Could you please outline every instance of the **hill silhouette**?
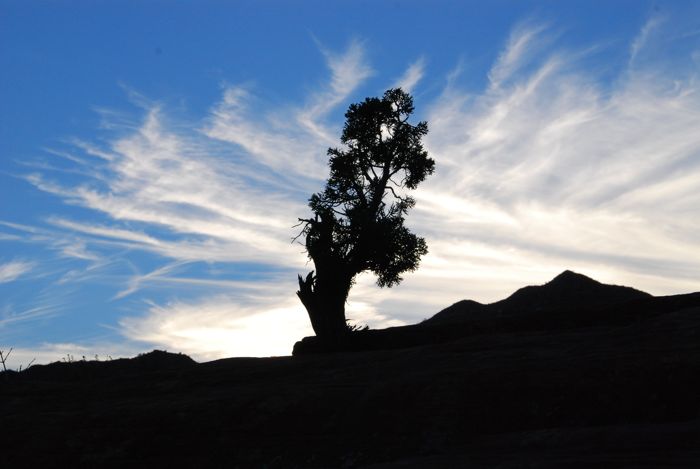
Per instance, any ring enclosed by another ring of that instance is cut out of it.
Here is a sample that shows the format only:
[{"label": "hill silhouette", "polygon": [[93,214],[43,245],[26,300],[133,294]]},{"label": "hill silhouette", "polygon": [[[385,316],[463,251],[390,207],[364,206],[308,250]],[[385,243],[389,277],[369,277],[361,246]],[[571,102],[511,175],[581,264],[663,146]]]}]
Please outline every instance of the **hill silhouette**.
[{"label": "hill silhouette", "polygon": [[298,343],[295,357],[233,358],[198,364],[185,355],[156,351],[126,360],[75,362],[36,366],[20,373],[0,373],[0,413],[4,430],[0,445],[0,467],[17,468],[187,467],[350,468],[477,468],[700,467],[700,376],[700,293],[657,297],[624,287],[605,286],[577,274],[565,273],[543,286],[523,288],[507,299],[484,307],[496,311],[485,319],[464,311],[451,319],[383,330],[358,332],[334,352],[312,340]]},{"label": "hill silhouette", "polygon": [[196,366],[197,362],[188,356],[180,353],[170,353],[160,350],[154,350],[129,359],[123,358],[112,360],[81,360],[56,362],[46,365],[34,365],[23,374],[39,380],[48,380],[56,382],[63,381],[70,381],[86,379],[101,379],[118,376],[124,378],[130,375],[155,373],[174,370],[185,370]]},{"label": "hill silhouette", "polygon": [[608,306],[623,302],[651,298],[650,294],[628,287],[603,284],[584,275],[566,270],[544,285],[523,287],[505,299],[486,305],[470,300],[462,300],[439,312],[425,322],[433,324],[466,320],[475,315],[503,315],[528,313],[566,308],[589,308],[601,306]]},{"label": "hill silhouette", "polygon": [[542,286],[528,286],[520,289],[505,299],[489,304],[482,304],[472,300],[463,300],[452,305],[419,324],[395,327],[381,330],[369,330],[356,332],[342,341],[325,342],[317,337],[307,337],[295,344],[294,354],[325,353],[332,351],[352,351],[388,349],[442,343],[477,334],[492,333],[521,333],[535,331],[551,331],[595,325],[599,327],[629,324],[642,318],[696,303],[697,299],[693,294],[657,297],[630,287],[603,284],[584,275],[566,270]]}]

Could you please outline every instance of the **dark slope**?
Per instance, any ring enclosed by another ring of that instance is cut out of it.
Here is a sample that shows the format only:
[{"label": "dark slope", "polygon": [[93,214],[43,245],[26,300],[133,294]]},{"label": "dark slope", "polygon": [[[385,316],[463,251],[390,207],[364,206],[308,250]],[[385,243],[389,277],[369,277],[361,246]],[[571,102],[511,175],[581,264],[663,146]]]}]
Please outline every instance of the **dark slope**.
[{"label": "dark slope", "polygon": [[72,362],[57,362],[46,365],[34,365],[22,374],[33,379],[56,382],[60,381],[89,380],[96,380],[114,377],[120,377],[124,378],[132,375],[158,373],[173,370],[183,370],[194,367],[198,364],[187,355],[170,353],[157,350],[129,359],[119,359],[102,361],[90,360],[79,360]]},{"label": "dark slope", "polygon": [[[443,324],[426,324],[358,333],[337,348],[354,352],[322,353],[316,341],[299,342],[308,349],[297,356],[262,359],[235,358],[199,364],[182,355],[154,352],[126,361],[61,363],[0,375],[0,420],[4,430],[0,445],[0,468],[190,467],[347,468],[477,468],[700,467],[700,297],[700,293],[662,297],[623,291],[632,296],[622,301],[617,295],[612,304],[581,301],[551,309],[517,309],[517,313],[492,315]],[[528,305],[544,297],[525,288],[512,296]],[[600,287],[575,277],[583,286],[600,292]],[[551,302],[563,295],[544,296]]]},{"label": "dark slope", "polygon": [[441,343],[476,334],[491,333],[512,333],[532,331],[548,331],[596,325],[600,327],[628,324],[643,317],[652,316],[659,311],[676,308],[680,303],[689,306],[699,305],[700,298],[693,294],[664,297],[656,297],[630,287],[603,284],[585,276],[567,270],[542,286],[530,286],[521,288],[504,300],[485,305],[471,300],[464,300],[454,304],[419,324],[378,330],[360,331],[342,341],[326,343],[315,337],[307,337],[295,344],[293,354],[324,353],[332,351],[352,351],[389,349]]},{"label": "dark slope", "polygon": [[450,306],[440,311],[430,318],[424,321],[425,324],[448,323],[458,322],[466,318],[479,318],[486,314],[493,314],[488,306],[473,300],[465,299],[453,304]]},{"label": "dark slope", "polygon": [[0,413],[4,430],[0,445],[0,467],[15,468],[188,467],[291,468],[368,467],[391,468],[477,468],[700,467],[700,377],[700,306],[645,317],[632,324],[609,327],[587,327],[547,332],[483,333],[445,343],[399,350],[328,354],[262,359],[229,359],[153,372],[123,367],[96,379],[85,373],[59,380],[29,372],[0,377]]},{"label": "dark slope", "polygon": [[307,337],[296,343],[292,355],[301,355],[334,352],[351,352],[396,349],[443,343],[474,336],[492,334],[555,333],[589,327],[608,328],[632,325],[641,321],[648,320],[673,311],[700,307],[700,293],[659,297],[648,297],[598,306],[580,306],[575,304],[571,306],[551,309],[519,309],[511,314],[491,312],[485,304],[484,309],[475,311],[471,315],[452,321],[436,321],[426,320],[419,324],[376,330],[357,331],[345,339],[329,343],[320,340],[316,337]]},{"label": "dark slope", "polygon": [[522,310],[538,311],[571,307],[594,307],[604,305],[609,305],[639,299],[652,298],[650,294],[628,287],[604,284],[583,275],[566,270],[549,282],[542,286],[530,286],[522,288],[507,298],[491,305],[495,311],[505,313],[515,313]]},{"label": "dark slope", "polygon": [[571,308],[591,308],[647,298],[652,298],[650,294],[628,287],[603,284],[584,275],[572,272],[567,270],[557,276],[549,282],[541,286],[528,286],[520,289],[507,298],[487,305],[469,300],[463,300],[439,312],[425,322],[432,324],[457,322],[477,318],[484,318],[490,315],[502,315]]}]

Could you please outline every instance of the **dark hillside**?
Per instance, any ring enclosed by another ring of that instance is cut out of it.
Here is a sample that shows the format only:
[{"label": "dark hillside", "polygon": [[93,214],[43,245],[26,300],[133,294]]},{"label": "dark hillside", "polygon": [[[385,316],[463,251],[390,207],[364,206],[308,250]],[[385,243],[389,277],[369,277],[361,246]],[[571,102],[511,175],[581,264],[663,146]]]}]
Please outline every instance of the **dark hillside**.
[{"label": "dark hillside", "polygon": [[489,306],[495,311],[504,314],[512,314],[523,310],[536,311],[557,309],[575,306],[580,308],[614,304],[639,299],[652,298],[650,294],[628,287],[603,284],[586,276],[567,270],[560,274],[549,282],[542,286],[529,286],[520,289],[507,298]]},{"label": "dark hillside", "polygon": [[22,374],[33,379],[56,382],[60,381],[91,380],[103,379],[118,376],[123,378],[130,375],[147,373],[146,374],[188,369],[198,365],[195,361],[186,355],[169,353],[163,351],[155,350],[151,352],[139,355],[131,359],[121,359],[102,361],[90,360],[92,361],[80,360],[69,362],[57,362],[47,365],[34,365]]},{"label": "dark hillside", "polygon": [[663,297],[640,296],[611,304],[564,307],[448,324],[425,324],[355,334],[344,352],[330,353],[309,339],[296,356],[258,359],[235,358],[197,364],[182,355],[154,352],[126,361],[61,363],[0,375],[0,413],[4,430],[0,445],[0,467],[17,468],[185,467],[268,468],[370,467],[375,468],[479,468],[700,467],[700,293]]},{"label": "dark hillside", "polygon": [[487,333],[511,333],[541,331],[551,331],[571,328],[595,326],[602,327],[630,324],[645,317],[653,316],[659,312],[697,305],[700,299],[693,294],[664,297],[656,297],[629,287],[603,284],[583,275],[566,270],[545,285],[523,287],[504,300],[485,305],[471,300],[463,300],[452,305],[419,324],[378,330],[369,330],[357,332],[345,340],[326,343],[315,337],[308,337],[294,345],[294,354],[321,353],[332,351],[352,351],[388,349],[447,342],[458,338]]},{"label": "dark hillside", "polygon": [[528,286],[520,289],[507,298],[490,304],[484,305],[471,300],[463,300],[439,312],[425,323],[451,323],[478,318],[479,319],[497,315],[501,316],[559,309],[569,309],[573,307],[580,309],[610,305],[635,300],[651,298],[650,294],[628,287],[603,284],[584,275],[572,272],[567,270],[557,276],[549,282],[541,286]]},{"label": "dark hillside", "polygon": [[472,319],[481,318],[490,314],[492,314],[488,306],[473,300],[466,299],[455,303],[439,312],[432,317],[424,321],[424,324],[450,323],[459,322],[467,319]]}]

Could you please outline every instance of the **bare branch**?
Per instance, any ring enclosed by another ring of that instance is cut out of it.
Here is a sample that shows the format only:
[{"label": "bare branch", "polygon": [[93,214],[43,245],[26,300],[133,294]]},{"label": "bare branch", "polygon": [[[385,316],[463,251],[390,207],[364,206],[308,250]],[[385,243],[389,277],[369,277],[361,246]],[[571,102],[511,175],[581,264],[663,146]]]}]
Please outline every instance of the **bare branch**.
[{"label": "bare branch", "polygon": [[374,177],[374,178],[375,183],[378,179],[378,177],[375,171],[374,170],[374,165],[370,165],[369,168],[371,171]]},{"label": "bare branch", "polygon": [[0,350],[0,361],[3,367],[3,371],[7,371],[6,365],[6,361],[11,353],[13,349],[14,348],[10,348],[6,355],[5,353],[4,355],[4,351]]},{"label": "bare branch", "polygon": [[387,186],[387,189],[392,193],[395,198],[401,201],[404,199],[398,195],[397,194],[392,186]]}]

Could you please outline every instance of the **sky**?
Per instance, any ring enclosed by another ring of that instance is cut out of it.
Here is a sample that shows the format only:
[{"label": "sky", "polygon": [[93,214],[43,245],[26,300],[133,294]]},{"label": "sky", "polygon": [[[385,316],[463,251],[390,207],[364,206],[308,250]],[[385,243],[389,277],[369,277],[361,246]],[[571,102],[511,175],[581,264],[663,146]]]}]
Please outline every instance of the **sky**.
[{"label": "sky", "polygon": [[607,283],[629,285],[659,296],[700,291],[700,3],[691,1],[380,1],[294,2],[272,1],[0,1],[0,6],[0,351],[13,347],[9,367],[67,359],[122,357],[157,349],[186,353],[200,362],[234,356],[289,355],[295,341],[314,332],[296,295],[297,276],[313,269],[301,245],[295,242],[297,218],[309,216],[308,197],[321,189],[328,174],[326,148],[338,145],[347,106],[398,85],[415,96],[415,122],[426,119],[430,130],[424,141],[437,169],[414,193],[418,205],[407,216],[407,226],[428,242],[429,252],[399,287],[379,289],[370,273],[359,276],[345,308],[352,322],[378,328],[416,323],[459,300],[495,301],[526,285],[542,284],[568,268]]}]

